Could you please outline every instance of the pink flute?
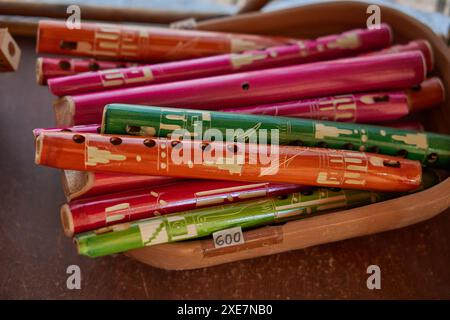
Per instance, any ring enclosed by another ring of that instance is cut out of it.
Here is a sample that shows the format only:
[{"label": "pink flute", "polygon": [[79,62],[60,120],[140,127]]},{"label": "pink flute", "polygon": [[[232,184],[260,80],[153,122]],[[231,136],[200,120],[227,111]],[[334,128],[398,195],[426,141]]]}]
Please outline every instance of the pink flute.
[{"label": "pink flute", "polygon": [[[231,108],[226,108],[220,111],[253,114],[260,114],[267,115],[297,117],[333,121],[356,122],[367,123],[388,121],[397,119],[405,116],[412,112],[420,111],[437,106],[444,101],[445,95],[445,90],[442,81],[436,77],[425,79],[421,84],[402,91],[372,93],[352,94],[278,103],[262,105]],[[88,125],[78,125],[65,128],[40,128],[32,130],[35,138],[43,131],[55,131],[59,132],[64,131],[82,133],[100,133],[101,124],[90,124]]]},{"label": "pink flute", "polygon": [[57,58],[41,57],[36,60],[36,79],[38,84],[45,85],[50,78],[62,77],[92,71],[104,70],[108,69],[127,68],[140,65],[136,63],[113,61],[102,61],[94,59],[68,58]]},{"label": "pink flute", "polygon": [[242,106],[302,98],[306,98],[351,92],[371,91],[386,89],[400,89],[419,84],[425,79],[426,70],[423,55],[418,51],[366,57],[361,57],[314,63],[309,64],[246,72],[227,75],[131,88],[113,90],[66,97],[59,99],[55,104],[55,110],[58,127],[63,126],[93,123],[101,123],[103,108],[108,103],[122,103],[165,106],[186,107],[198,109],[220,109],[238,105]]},{"label": "pink flute", "polygon": [[94,198],[80,200],[64,205],[61,209],[61,218],[65,233],[69,237],[82,232],[103,228],[111,225],[143,219],[193,209],[216,205],[221,205],[262,197],[282,195],[300,191],[305,188],[291,184],[261,183],[251,183],[227,181],[211,181],[191,180],[184,183],[176,183],[144,189],[106,195]]},{"label": "pink flute", "polygon": [[116,173],[102,172],[95,172],[68,170],[63,170],[63,174],[62,177],[64,192],[68,201],[81,198],[87,198],[105,194],[109,194],[113,193],[122,192],[126,190],[133,190],[163,185],[183,180],[179,178],[155,176],[140,175]]},{"label": "pink flute", "polygon": [[305,100],[301,100],[262,105],[222,109],[222,111],[249,114],[260,114],[276,116],[284,116],[343,122],[372,123],[395,120],[403,117],[412,112],[419,111],[436,106],[443,102],[445,96],[443,82],[438,78],[430,78],[421,83],[421,85],[413,88],[401,91],[354,94],[349,94]]},{"label": "pink flute", "polygon": [[300,41],[296,44],[274,47],[263,50],[254,50],[236,54],[227,54],[203,58],[127,68],[118,70],[107,70],[48,80],[50,92],[58,96],[70,95],[98,91],[183,80],[206,77],[243,71],[262,69],[285,65],[297,64],[343,57],[370,50],[375,50],[388,46],[392,40],[392,31],[388,25],[382,25],[380,29],[356,29],[341,34],[322,37],[312,41]]},{"label": "pink flute", "polygon": [[420,39],[418,40],[414,40],[406,44],[401,44],[389,47],[382,50],[368,53],[361,54],[361,56],[367,56],[383,54],[392,53],[405,52],[417,50],[421,51],[423,54],[425,59],[428,73],[432,71],[434,67],[434,57],[433,50],[430,44],[427,40]]}]

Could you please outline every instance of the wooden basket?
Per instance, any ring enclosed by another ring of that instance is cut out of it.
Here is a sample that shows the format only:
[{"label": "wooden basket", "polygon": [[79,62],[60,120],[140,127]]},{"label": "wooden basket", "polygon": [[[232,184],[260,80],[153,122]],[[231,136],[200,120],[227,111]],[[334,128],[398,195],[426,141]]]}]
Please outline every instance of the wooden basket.
[{"label": "wooden basket", "polygon": [[[450,207],[450,177],[436,186],[425,191],[395,199],[354,209],[314,217],[303,220],[289,222],[282,225],[265,227],[245,232],[245,244],[219,249],[215,249],[211,239],[191,241],[160,245],[131,251],[126,254],[146,264],[165,269],[191,269],[221,264],[229,262],[293,250],[404,227],[431,218]],[[199,29],[290,36],[302,38],[311,38],[365,26],[368,15],[366,14],[367,4],[351,2],[331,2],[266,13],[256,13],[221,19],[211,20],[200,24]],[[394,30],[395,42],[401,43],[409,40],[423,38],[431,43],[435,53],[435,74],[441,77],[448,93],[450,90],[450,50],[445,46],[444,42],[427,27],[413,18],[393,9],[381,6],[381,21],[390,24]],[[426,128],[442,133],[450,134],[450,102],[447,95],[446,102],[441,107],[419,115],[419,118]]]}]

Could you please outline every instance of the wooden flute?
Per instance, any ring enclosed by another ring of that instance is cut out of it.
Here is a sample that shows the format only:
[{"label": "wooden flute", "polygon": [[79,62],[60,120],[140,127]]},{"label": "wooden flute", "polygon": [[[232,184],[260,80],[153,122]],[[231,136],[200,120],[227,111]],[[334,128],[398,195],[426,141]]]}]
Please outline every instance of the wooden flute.
[{"label": "wooden flute", "polygon": [[45,131],[50,132],[65,132],[86,133],[100,133],[101,129],[101,125],[99,124],[89,124],[85,125],[81,125],[73,126],[65,128],[37,128],[32,130],[34,137],[37,137],[41,132]]},{"label": "wooden flute", "polygon": [[94,172],[70,170],[62,170],[62,181],[64,193],[68,202],[72,201],[76,199],[96,197],[102,195],[122,192],[125,190],[135,190],[159,186],[181,181],[181,179],[167,176],[155,176],[131,174],[107,172]]},{"label": "wooden flute", "polygon": [[[165,176],[150,176],[131,174],[104,172],[93,172],[83,171],[63,170],[62,178],[63,182],[63,190],[68,202],[78,199],[83,199],[103,195],[121,192],[125,190],[133,190],[164,185],[181,179]],[[66,128],[35,129],[35,137],[43,130],[50,131],[63,132],[61,131],[84,133],[99,133],[101,125],[82,126],[78,126]],[[424,131],[422,124],[418,122],[398,122],[384,123],[383,126],[388,126],[401,129]]]},{"label": "wooden flute", "polygon": [[302,147],[239,143],[207,142],[192,140],[173,140],[162,138],[154,138],[92,134],[83,134],[63,132],[42,132],[36,139],[35,163],[42,165],[64,169],[92,171],[104,171],[159,176],[256,182],[290,183],[301,185],[339,187],[355,189],[386,191],[405,191],[417,188],[421,180],[421,162],[380,155],[352,151]]},{"label": "wooden flute", "polygon": [[212,181],[191,180],[181,183],[175,183],[138,190],[127,191],[115,194],[109,194],[98,197],[74,201],[61,207],[61,219],[65,233],[68,236],[117,224],[193,209],[248,200],[255,198],[280,195],[306,190],[308,188],[290,184],[252,183],[225,181]]},{"label": "wooden flute", "polygon": [[222,109],[228,107],[251,105],[296,99],[316,97],[353,92],[404,89],[421,83],[425,78],[426,73],[423,55],[419,51],[407,52],[366,57],[351,58],[292,66],[245,72],[219,76],[129,88],[90,93],[62,98],[55,103],[55,110],[58,126],[66,126],[93,123],[99,123],[104,106],[109,103],[130,103],[167,106],[186,107],[202,109]]},{"label": "wooden flute", "polygon": [[[437,106],[443,102],[445,97],[445,90],[442,82],[437,76],[426,80],[419,85],[402,91],[392,91],[373,93],[369,92],[358,94],[351,94],[277,103],[253,106],[226,108],[219,111],[228,112],[306,118],[319,120],[364,123],[380,123],[384,126],[396,125],[389,121],[397,120],[413,112],[417,112]],[[56,128],[37,128],[32,131],[36,137],[41,131],[65,131],[81,133],[100,133],[102,124],[87,124]]]},{"label": "wooden flute", "polygon": [[179,241],[207,236],[217,231],[234,227],[240,227],[244,229],[261,226],[273,223],[309,217],[326,210],[364,205],[379,201],[377,194],[369,191],[349,190],[334,191],[329,189],[321,188],[311,193],[294,193],[289,195],[262,199],[187,211],[111,226],[101,230],[82,233],[74,237],[78,253],[93,258],[159,244]]},{"label": "wooden flute", "polygon": [[[385,45],[389,40],[387,26],[380,29],[358,29],[339,35],[321,38],[314,41],[309,41],[307,45],[294,44],[260,50],[254,50],[236,54],[229,54],[181,61],[150,65],[132,66],[120,69],[104,68],[100,71],[52,79],[48,83],[50,91],[55,95],[60,96],[107,90],[191,79],[252,70],[256,70],[281,66],[327,60],[348,56],[355,52],[368,50],[366,48]],[[387,48],[383,50],[362,54],[360,56],[378,55],[398,52],[421,51],[424,56],[428,73],[433,69],[433,52],[427,40],[417,40],[404,45],[399,45]],[[347,41],[343,43],[342,39],[350,37],[353,33],[357,35],[355,42],[360,45],[351,44]],[[342,46],[336,47],[338,42],[342,42]]]},{"label": "wooden flute", "polygon": [[[44,131],[49,132],[63,132],[86,133],[101,133],[102,124],[91,124],[89,125],[79,125],[66,127],[54,128],[39,128],[33,129],[33,134],[36,138],[40,133]],[[424,131],[424,126],[418,121],[414,121],[411,120],[407,121],[396,121],[384,122],[378,125],[389,127],[401,129],[413,130],[420,131]],[[256,114],[266,115],[261,109],[261,112]],[[227,112],[228,109],[224,109],[223,112]],[[136,133],[131,133],[132,135],[136,135]],[[127,130],[127,134],[129,134]]]},{"label": "wooden flute", "polygon": [[[241,114],[237,117],[235,113],[173,108],[166,108],[131,105],[112,104],[106,106],[104,112],[101,132],[109,134],[127,134],[166,137],[172,137],[174,133],[178,135],[186,134],[197,139],[210,140],[210,134],[217,140],[225,141],[249,141],[253,143],[258,143],[262,137],[266,140],[261,143],[271,143],[272,129],[276,136],[277,142],[282,145],[300,145],[310,147],[326,147],[340,149],[357,150],[403,157],[414,160],[420,160],[422,164],[446,168],[450,168],[450,135],[422,132],[370,125],[302,119],[296,118],[246,114]],[[260,130],[264,135],[259,134]]]},{"label": "wooden flute", "polygon": [[340,34],[323,37],[310,41],[299,41],[298,43],[261,50],[246,51],[242,53],[227,54],[203,58],[134,67],[123,69],[107,70],[76,75],[75,76],[53,79],[48,82],[50,91],[57,96],[72,95],[89,92],[99,91],[184,80],[252,70],[256,70],[280,66],[305,63],[338,58],[353,55],[360,52],[379,49],[388,46],[392,39],[392,31],[388,25],[382,24],[379,29],[356,29]]},{"label": "wooden flute", "polygon": [[424,56],[428,73],[432,72],[434,68],[434,57],[433,50],[430,43],[427,40],[422,39],[410,41],[406,44],[400,44],[389,47],[376,52],[362,53],[361,56],[366,56],[383,54],[392,53],[405,52],[417,50],[421,51]]},{"label": "wooden flute", "polygon": [[305,118],[331,121],[365,123],[377,123],[399,119],[413,112],[421,111],[425,109],[435,107],[444,102],[445,96],[445,90],[442,81],[438,78],[434,77],[426,80],[419,85],[403,91],[395,91],[341,95],[311,99],[284,102],[253,106],[227,108],[220,111],[250,114],[256,114]]},{"label": "wooden flute", "polygon": [[38,53],[48,53],[111,59],[131,61],[147,61],[147,62],[180,60],[228,53],[240,52],[245,50],[260,49],[296,41],[288,38],[231,33],[200,31],[124,25],[115,24],[81,23],[81,29],[67,29],[65,21],[57,21],[41,20],[38,25],[37,44],[36,49]]},{"label": "wooden flute", "polygon": [[39,85],[46,85],[49,79],[60,77],[65,77],[77,74],[89,72],[94,72],[100,70],[104,70],[126,68],[134,67],[139,65],[138,63],[115,61],[105,61],[93,59],[71,58],[61,58],[39,57],[36,61],[36,80]]},{"label": "wooden flute", "polygon": [[[311,190],[274,197],[181,212],[112,226],[98,230],[84,233],[75,237],[78,253],[91,257],[96,257],[159,244],[179,241],[207,236],[217,231],[238,226],[244,229],[280,222],[311,217],[319,214],[338,210],[338,209],[359,207],[393,198],[400,194],[389,194],[358,190],[347,190],[319,188]],[[439,179],[425,172],[423,187],[428,187],[438,183]]]},{"label": "wooden flute", "polygon": [[[160,186],[175,182],[179,182],[181,179],[165,176],[147,176],[141,175],[106,172],[95,172],[81,171],[63,170],[63,179],[64,193],[68,202],[78,199],[82,199],[121,192],[125,190],[136,190],[144,188]],[[406,122],[396,122],[384,123],[383,126],[389,126],[395,128],[411,130],[424,131],[424,126],[419,122],[410,121]],[[89,133],[97,133],[96,128],[102,125],[95,125],[94,129]],[[59,132],[62,129],[50,129]],[[40,129],[44,131],[49,129]],[[72,132],[77,132],[76,129]]]}]

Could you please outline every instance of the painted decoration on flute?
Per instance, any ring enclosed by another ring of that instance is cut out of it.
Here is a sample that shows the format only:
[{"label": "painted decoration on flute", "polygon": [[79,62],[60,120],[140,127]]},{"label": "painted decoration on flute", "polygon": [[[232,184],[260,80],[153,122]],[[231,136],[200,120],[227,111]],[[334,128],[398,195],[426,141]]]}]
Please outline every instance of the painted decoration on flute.
[{"label": "painted decoration on flute", "polygon": [[316,61],[328,60],[353,55],[357,53],[384,48],[392,42],[392,32],[389,26],[382,24],[379,29],[356,29],[341,34],[322,37],[312,41],[299,41],[294,44],[270,48],[263,50],[246,51],[242,53],[227,54],[209,57],[121,69],[110,70],[87,73],[68,77],[53,79],[48,82],[50,91],[57,96],[72,95],[83,93],[169,82],[206,77],[244,71],[271,68],[278,66],[306,63]]},{"label": "painted decoration on flute", "polygon": [[76,74],[112,69],[129,68],[138,66],[139,64],[130,62],[112,61],[104,61],[92,59],[68,58],[61,58],[39,57],[36,61],[36,80],[38,84],[45,85],[49,79],[60,77],[64,78]]},{"label": "painted decoration on flute", "polygon": [[395,120],[399,119],[413,112],[420,111],[440,105],[444,101],[445,95],[445,90],[442,81],[438,78],[431,78],[426,80],[419,85],[403,91],[351,94],[304,100],[293,101],[262,105],[231,108],[227,108],[220,111],[250,114],[256,114],[305,118],[331,121],[365,123],[376,123]]},{"label": "painted decoration on flute", "polygon": [[83,200],[77,200],[61,207],[61,220],[67,236],[101,228],[116,224],[193,209],[248,200],[255,198],[287,194],[307,189],[308,188],[290,184],[250,183],[225,181],[209,181],[192,180],[181,183],[177,183],[138,190],[128,191],[116,194],[110,194]]},{"label": "painted decoration on flute", "polygon": [[68,29],[64,21],[41,20],[38,25],[37,44],[36,49],[38,53],[48,53],[68,55],[83,56],[131,61],[147,61],[147,62],[180,60],[198,57],[238,52],[255,49],[260,49],[296,41],[288,38],[231,33],[175,29],[117,24],[81,23],[80,29]]},{"label": "painted decoration on flute", "polygon": [[353,190],[345,190],[336,191],[321,188],[313,192],[301,193],[294,193],[287,196],[282,196],[244,202],[182,212],[135,222],[116,225],[101,230],[80,234],[75,237],[78,253],[91,257],[98,257],[153,245],[197,238],[210,235],[214,232],[225,229],[239,226],[243,229],[296,219],[305,218],[319,212],[334,209],[368,204],[379,201],[378,195],[372,192]]},{"label": "painted decoration on flute", "polygon": [[338,149],[350,149],[405,157],[409,159],[421,161],[425,165],[450,168],[450,136],[441,134],[421,132],[360,124],[345,123],[259,115],[241,114],[237,117],[232,113],[213,111],[112,104],[105,107],[103,119],[102,133],[113,134],[128,134],[176,138],[172,134],[179,136],[186,134],[197,139],[210,140],[210,135],[214,133],[214,138],[229,141],[249,141],[258,144],[261,137],[266,139],[267,143],[271,142],[272,131],[276,134],[277,142],[282,145],[301,145],[311,147],[328,147]]},{"label": "painted decoration on flute", "polygon": [[418,51],[375,56],[351,58],[254,71],[183,81],[90,93],[73,96],[67,96],[58,100],[54,105],[58,126],[67,126],[100,122],[103,108],[108,103],[125,103],[206,109],[221,109],[230,107],[251,105],[348,93],[350,91],[354,93],[379,90],[389,90],[402,89],[417,85],[424,81],[426,72],[423,55]]},{"label": "painted decoration on flute", "polygon": [[[438,106],[445,100],[445,90],[442,82],[437,76],[426,80],[419,85],[403,91],[372,93],[352,94],[278,103],[263,105],[232,108],[227,108],[219,111],[226,112],[279,116],[296,117],[332,121],[366,123],[375,123],[396,120],[413,112],[417,112]],[[99,133],[101,129],[101,124],[89,124],[58,128],[38,128],[33,130],[35,137],[42,131],[63,131],[83,133]],[[388,122],[382,125],[390,126],[396,124]],[[418,129],[417,125],[411,128]]]},{"label": "painted decoration on flute", "polygon": [[36,151],[35,160],[37,164],[64,169],[88,171],[105,171],[158,176],[168,176],[188,178],[230,180],[235,181],[289,183],[302,185],[338,187],[353,189],[388,191],[405,191],[416,189],[421,183],[421,167],[420,162],[386,156],[353,151],[316,148],[241,143],[209,142],[185,140],[181,141],[162,138],[154,138],[92,134],[83,134],[63,132],[42,132],[36,139]]},{"label": "painted decoration on flute", "polygon": [[[108,227],[95,231],[84,233],[75,237],[78,253],[91,257],[98,257],[159,244],[198,238],[210,235],[217,231],[238,226],[244,229],[280,222],[311,217],[317,214],[333,211],[343,208],[353,208],[389,199],[399,195],[378,193],[367,191],[317,188],[317,189],[282,196],[187,211]],[[439,182],[439,177],[428,171],[424,175],[424,183],[423,188],[429,187]]]}]

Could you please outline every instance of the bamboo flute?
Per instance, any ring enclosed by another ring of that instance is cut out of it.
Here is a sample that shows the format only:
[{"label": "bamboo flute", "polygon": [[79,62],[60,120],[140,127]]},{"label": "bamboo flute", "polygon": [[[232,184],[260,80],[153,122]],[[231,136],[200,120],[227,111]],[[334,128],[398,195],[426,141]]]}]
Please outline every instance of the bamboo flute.
[{"label": "bamboo flute", "polygon": [[38,84],[43,85],[47,84],[48,80],[53,78],[64,77],[64,78],[69,76],[82,73],[93,72],[100,70],[104,70],[134,67],[138,65],[137,63],[116,61],[105,61],[93,59],[72,58],[64,57],[66,58],[61,58],[39,57],[36,61],[36,80]]},{"label": "bamboo flute", "polygon": [[359,92],[390,89],[391,90],[407,88],[421,83],[425,78],[425,68],[423,55],[419,51],[408,52],[358,58],[351,58],[255,71],[244,72],[233,74],[153,85],[91,93],[61,98],[55,104],[55,110],[58,126],[66,126],[93,123],[99,123],[104,106],[109,103],[128,103],[197,108],[198,109],[222,109],[227,107],[251,105],[281,101],[346,93],[350,91]]},{"label": "bamboo flute", "polygon": [[[132,174],[105,172],[93,172],[83,171],[63,170],[63,180],[64,192],[68,202],[78,199],[83,199],[96,196],[120,192],[127,190],[134,190],[163,185],[181,180],[173,177],[153,176],[147,176]],[[91,126],[79,126],[65,129],[54,128],[50,129],[37,129],[40,133],[41,130],[62,132],[60,130],[82,133],[97,133],[97,129],[102,125],[93,125]],[[382,125],[402,129],[424,131],[422,124],[418,122],[407,121],[409,122],[397,122],[385,123]],[[84,131],[89,127],[91,131]]]},{"label": "bamboo flute", "polygon": [[[404,91],[352,94],[278,103],[263,105],[231,108],[227,108],[219,111],[228,112],[293,117],[332,121],[363,123],[379,123],[384,126],[396,126],[393,120],[397,120],[413,112],[419,112],[429,108],[436,107],[444,101],[445,95],[443,84],[439,78],[435,77],[426,80],[420,84]],[[38,128],[33,130],[35,137],[42,131],[64,131],[82,133],[100,133],[102,124],[88,124],[57,128]],[[409,128],[418,129],[418,125],[413,125]]]},{"label": "bamboo flute", "polygon": [[[237,117],[233,113],[213,111],[113,104],[105,106],[101,132],[108,134],[129,134],[147,136],[170,137],[188,135],[197,139],[210,140],[210,136],[219,141],[246,141],[257,143],[264,137],[263,143],[275,142],[284,145],[300,145],[310,147],[326,147],[338,149],[349,149],[405,157],[409,159],[421,161],[423,165],[450,168],[450,135],[422,132],[363,124],[324,121],[284,117],[278,117],[261,115],[241,114]],[[272,141],[272,133],[277,140]]]},{"label": "bamboo flute", "polygon": [[[81,234],[76,236],[75,240],[79,254],[91,257],[96,257],[159,244],[179,241],[207,236],[217,231],[238,226],[243,229],[310,217],[327,212],[334,212],[340,209],[358,207],[394,198],[403,194],[382,193],[358,190],[345,190],[334,188],[312,188],[314,189],[274,197],[270,197],[249,201],[186,211],[112,226]],[[442,181],[448,174],[443,172],[427,169],[424,173],[424,178],[420,189],[415,190],[415,192],[428,188]]]},{"label": "bamboo flute", "polygon": [[209,142],[185,140],[181,141],[161,138],[154,138],[61,132],[42,132],[36,139],[35,163],[62,169],[115,172],[159,176],[256,182],[290,183],[299,185],[339,187],[354,189],[386,191],[407,191],[419,187],[421,179],[421,162],[387,156],[353,151],[318,148],[239,143]]},{"label": "bamboo flute", "polygon": [[413,112],[421,111],[428,108],[435,107],[444,102],[445,96],[444,87],[442,81],[438,78],[434,77],[426,80],[419,85],[403,91],[394,91],[354,94],[348,94],[304,100],[292,101],[245,107],[226,108],[220,111],[250,114],[261,114],[265,115],[294,117],[323,120],[331,121],[365,123],[376,123],[395,120],[399,119]]},{"label": "bamboo flute", "polygon": [[296,40],[285,38],[243,34],[175,29],[152,27],[145,27],[115,24],[81,23],[80,29],[67,29],[65,21],[58,21],[40,20],[38,28],[36,52],[41,53],[48,53],[99,58],[105,58],[117,60],[151,62],[180,60],[198,57],[215,55],[227,53],[241,52],[245,50],[260,49],[288,43]]},{"label": "bamboo flute", "polygon": [[[89,125],[81,125],[62,128],[39,128],[33,129],[33,134],[36,138],[40,133],[44,131],[49,132],[63,132],[86,133],[101,133],[101,129],[102,125],[100,124],[93,124]],[[416,121],[408,120],[410,121],[400,121],[384,122],[377,125],[383,126],[401,129],[413,130],[420,131],[424,131],[424,127],[420,122]],[[227,112],[227,109],[224,109],[223,112]],[[267,115],[262,113],[258,113],[262,115]]]},{"label": "bamboo flute", "polygon": [[366,53],[362,53],[361,56],[366,56],[383,54],[403,52],[418,50],[422,52],[424,56],[426,63],[428,73],[432,72],[434,68],[434,55],[433,50],[430,43],[426,40],[422,39],[417,39],[419,40],[414,40],[409,42],[405,44],[400,44],[396,45],[377,51]]},{"label": "bamboo flute", "polygon": [[127,223],[116,225],[100,230],[83,233],[75,236],[75,243],[79,254],[91,257],[98,257],[154,245],[208,236],[217,231],[238,226],[244,229],[261,226],[273,223],[309,217],[317,213],[327,210],[368,204],[379,201],[379,195],[371,191],[348,190],[335,191],[324,188],[320,188],[311,193],[294,193],[287,196],[282,196],[193,210]]},{"label": "bamboo flute", "polygon": [[95,172],[71,170],[63,170],[62,175],[62,181],[64,193],[69,202],[76,199],[96,197],[101,195],[117,193],[126,190],[135,190],[169,184],[181,180],[176,178],[168,176],[154,176],[133,174],[106,172]]},{"label": "bamboo flute", "polygon": [[187,60],[165,63],[132,67],[123,69],[107,70],[81,74],[69,77],[52,79],[48,83],[50,91],[57,96],[74,95],[83,93],[170,82],[254,70],[333,59],[354,55],[358,53],[382,48],[388,46],[392,40],[392,31],[388,25],[382,24],[379,29],[356,29],[340,34],[323,37],[310,41],[300,41],[294,44],[258,50]]},{"label": "bamboo flute", "polygon": [[192,209],[231,203],[263,197],[281,195],[308,189],[297,185],[287,184],[251,183],[227,181],[211,181],[191,180],[160,186],[112,194],[76,201],[63,205],[61,209],[61,219],[66,235],[70,237],[79,233],[106,227],[121,223],[144,219]]}]

